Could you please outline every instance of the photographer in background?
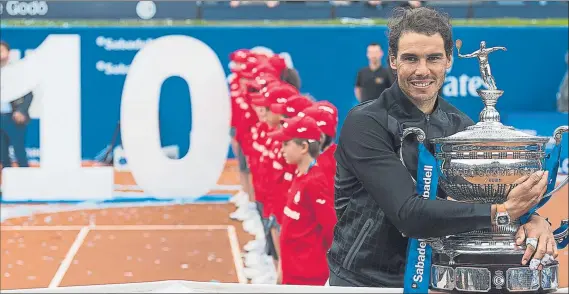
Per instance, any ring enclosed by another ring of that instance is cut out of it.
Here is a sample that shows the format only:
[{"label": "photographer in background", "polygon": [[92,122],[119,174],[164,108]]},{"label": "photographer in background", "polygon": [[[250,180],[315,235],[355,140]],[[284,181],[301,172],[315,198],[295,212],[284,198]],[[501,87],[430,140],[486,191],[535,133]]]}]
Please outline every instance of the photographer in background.
[{"label": "photographer in background", "polygon": [[[11,102],[0,102],[0,155],[2,167],[9,167],[12,165],[9,153],[9,146],[13,147],[15,156],[19,167],[29,167],[28,160],[25,148],[25,140],[27,125],[30,119],[28,111],[33,99],[32,92]],[[9,60],[10,46],[5,41],[0,41],[0,71],[8,64]]]}]

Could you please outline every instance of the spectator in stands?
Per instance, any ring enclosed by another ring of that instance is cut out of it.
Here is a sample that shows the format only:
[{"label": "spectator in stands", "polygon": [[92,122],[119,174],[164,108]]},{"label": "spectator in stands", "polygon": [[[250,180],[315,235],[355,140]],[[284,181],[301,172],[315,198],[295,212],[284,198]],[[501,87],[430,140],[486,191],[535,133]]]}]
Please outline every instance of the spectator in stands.
[{"label": "spectator in stands", "polygon": [[323,286],[330,275],[326,257],[326,253],[330,246],[333,234],[333,229],[337,221],[333,201],[333,189],[328,180],[325,172],[316,160],[320,152],[321,131],[315,120],[308,116],[297,116],[290,119],[285,119],[280,129],[269,134],[270,138],[283,142],[282,153],[287,163],[296,165],[298,172],[288,192],[287,203],[285,207],[280,237],[280,245],[281,255],[279,261],[279,275],[281,284]]},{"label": "spectator in stands", "polygon": [[[2,167],[9,167],[12,165],[9,153],[9,146],[13,147],[15,156],[19,167],[29,167],[28,159],[25,148],[25,140],[27,125],[30,119],[28,112],[30,106],[33,99],[32,92],[24,96],[9,103],[1,102],[0,107],[0,114],[1,118],[0,129],[0,154]],[[8,43],[0,40],[0,69],[8,64],[9,60],[10,47]]]},{"label": "spectator in stands", "polygon": [[374,0],[368,0],[366,4],[370,6],[376,7],[379,6],[384,7],[388,4],[384,1]]},{"label": "spectator in stands", "polygon": [[330,3],[335,6],[345,6],[350,5],[352,1],[348,0],[331,0]]},{"label": "spectator in stands", "polygon": [[[569,100],[568,93],[569,89],[568,78],[568,72],[566,71],[565,75],[562,81],[559,91],[557,95],[557,101],[558,111],[563,112],[569,112]],[[568,63],[568,56],[569,52],[565,54],[565,59],[567,65]]]},{"label": "spectator in stands", "polygon": [[356,97],[359,102],[362,102],[378,98],[384,90],[390,87],[394,81],[394,77],[390,69],[382,66],[383,51],[381,47],[378,43],[372,43],[368,45],[367,50],[368,66],[365,67],[359,70],[357,74],[354,92]]},{"label": "spectator in stands", "polygon": [[273,8],[279,5],[279,1],[252,1],[242,0],[244,1],[238,0],[232,0],[234,1],[230,1],[230,6],[234,8],[235,8],[242,5],[263,4],[267,5],[267,7],[272,8]]},{"label": "spectator in stands", "polygon": [[400,5],[400,6],[408,8],[417,8],[422,6],[422,2],[424,1],[403,1]]},{"label": "spectator in stands", "polygon": [[368,0],[366,4],[370,6],[378,7],[376,6],[386,7],[389,3],[390,2],[394,2],[396,5],[407,8],[414,8],[421,7],[423,1],[386,1],[372,0]]}]

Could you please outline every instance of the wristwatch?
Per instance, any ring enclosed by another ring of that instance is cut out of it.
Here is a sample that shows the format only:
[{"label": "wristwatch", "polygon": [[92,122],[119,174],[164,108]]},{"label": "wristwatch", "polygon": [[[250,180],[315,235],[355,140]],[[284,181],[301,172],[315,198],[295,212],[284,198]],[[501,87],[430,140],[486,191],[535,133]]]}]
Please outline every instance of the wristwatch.
[{"label": "wristwatch", "polygon": [[504,204],[498,204],[496,207],[496,212],[495,221],[497,226],[505,226],[510,224],[511,220],[510,216],[508,213]]}]

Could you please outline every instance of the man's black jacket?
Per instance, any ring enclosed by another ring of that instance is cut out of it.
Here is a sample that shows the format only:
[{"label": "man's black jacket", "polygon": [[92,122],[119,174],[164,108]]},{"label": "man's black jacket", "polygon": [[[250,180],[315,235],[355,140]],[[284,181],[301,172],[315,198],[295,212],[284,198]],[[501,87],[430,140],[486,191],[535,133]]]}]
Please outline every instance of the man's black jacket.
[{"label": "man's black jacket", "polygon": [[[402,287],[406,261],[407,237],[418,238],[435,237],[491,227],[491,205],[463,203],[442,200],[430,201],[421,199],[417,194],[411,176],[416,177],[418,158],[416,137],[410,135],[403,145],[403,156],[408,169],[401,163],[398,155],[402,130],[408,127],[420,127],[426,134],[428,139],[450,136],[473,124],[472,120],[440,97],[433,114],[427,115],[420,111],[399,88],[398,83],[394,83],[392,87],[383,92],[378,99],[362,103],[351,110],[343,124],[336,153],[337,169],[335,179],[335,204],[338,220],[334,233],[334,240],[328,255],[330,269],[339,277],[357,286],[386,287]],[[439,188],[438,197],[447,198]]]}]

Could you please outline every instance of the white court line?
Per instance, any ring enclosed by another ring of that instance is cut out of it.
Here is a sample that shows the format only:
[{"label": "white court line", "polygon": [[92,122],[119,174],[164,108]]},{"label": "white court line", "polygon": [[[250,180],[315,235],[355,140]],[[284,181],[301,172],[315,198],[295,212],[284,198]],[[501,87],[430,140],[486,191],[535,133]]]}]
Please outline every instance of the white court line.
[{"label": "white court line", "polygon": [[[90,230],[126,231],[129,230],[227,230],[229,226],[227,225],[94,225],[89,227]],[[70,231],[83,229],[86,226],[69,225],[71,226],[1,226],[0,231]]]},{"label": "white court line", "polygon": [[235,228],[232,224],[231,226],[227,226],[227,230],[231,249],[237,274],[238,282],[242,284],[247,284],[247,280],[244,274],[244,266],[240,251],[240,247],[238,239]]},{"label": "white court line", "polygon": [[75,240],[66,255],[64,259],[61,263],[57,271],[49,284],[48,288],[57,288],[60,284],[63,278],[70,266],[76,254],[80,247],[83,243],[90,230],[90,227],[84,225],[80,230]]},{"label": "white court line", "polygon": [[241,190],[242,188],[242,186],[240,185],[216,185],[215,187],[210,190]]},{"label": "white court line", "polygon": [[[142,193],[144,191],[137,185],[119,184],[115,184],[114,186],[116,190],[128,190],[134,192],[138,192]],[[216,190],[240,190],[242,189],[241,185],[231,185],[217,184],[211,188],[209,189],[213,191]]]}]

